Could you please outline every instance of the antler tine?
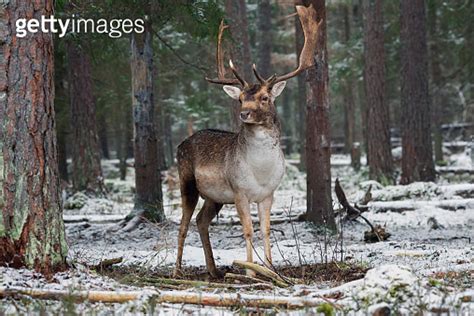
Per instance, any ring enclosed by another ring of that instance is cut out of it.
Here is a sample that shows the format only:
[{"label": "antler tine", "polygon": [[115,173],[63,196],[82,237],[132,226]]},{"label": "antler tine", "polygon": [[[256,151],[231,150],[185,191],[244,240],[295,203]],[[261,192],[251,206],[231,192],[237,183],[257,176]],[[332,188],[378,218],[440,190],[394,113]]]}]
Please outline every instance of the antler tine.
[{"label": "antler tine", "polygon": [[254,64],[253,63],[252,67],[254,74],[258,81],[262,84],[266,83],[265,82],[265,79],[259,74],[256,68],[256,65]]},{"label": "antler tine", "polygon": [[222,49],[222,43],[223,33],[225,29],[230,26],[224,24],[224,20],[221,20],[219,27],[219,31],[217,41],[216,58],[217,72],[218,78],[214,79],[206,77],[205,78],[208,82],[216,84],[229,85],[239,85],[242,83],[236,79],[231,79],[225,78],[226,71],[224,65],[224,53]]},{"label": "antler tine", "polygon": [[229,65],[234,75],[243,87],[248,86],[248,84],[238,73],[232,61],[233,60],[229,60]]},{"label": "antler tine", "polygon": [[266,80],[269,85],[274,84],[291,78],[296,76],[308,68],[314,65],[314,54],[316,47],[319,32],[319,28],[323,20],[318,23],[316,20],[316,11],[311,3],[311,5],[307,7],[301,5],[297,5],[296,8],[299,19],[303,29],[304,37],[304,44],[300,54],[298,67],[293,71],[281,76],[271,77]]}]

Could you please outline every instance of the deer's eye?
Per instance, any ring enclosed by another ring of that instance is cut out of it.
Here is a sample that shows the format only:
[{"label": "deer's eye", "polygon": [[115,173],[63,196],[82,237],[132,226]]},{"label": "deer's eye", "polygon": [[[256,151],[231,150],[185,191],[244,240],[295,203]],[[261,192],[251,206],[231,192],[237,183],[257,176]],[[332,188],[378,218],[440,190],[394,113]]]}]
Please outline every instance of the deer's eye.
[{"label": "deer's eye", "polygon": [[268,99],[268,96],[264,95],[266,96],[262,96],[261,100],[265,102],[268,101],[269,97]]}]

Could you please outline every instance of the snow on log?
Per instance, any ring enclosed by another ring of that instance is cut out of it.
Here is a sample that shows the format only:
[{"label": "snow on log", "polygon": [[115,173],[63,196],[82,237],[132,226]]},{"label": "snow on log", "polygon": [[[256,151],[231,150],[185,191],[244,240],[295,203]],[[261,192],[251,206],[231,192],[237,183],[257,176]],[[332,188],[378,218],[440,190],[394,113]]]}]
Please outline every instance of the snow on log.
[{"label": "snow on log", "polygon": [[228,307],[243,306],[248,307],[271,308],[278,307],[293,308],[316,307],[328,301],[320,298],[300,297],[268,296],[235,293],[229,294],[216,294],[201,292],[173,291],[78,291],[52,290],[17,287],[0,287],[0,297],[17,297],[23,295],[38,299],[45,299],[56,300],[71,299],[77,302],[88,301],[93,302],[116,303],[121,303],[136,300],[145,295],[152,295],[157,303],[184,304],[190,304],[211,306]]}]

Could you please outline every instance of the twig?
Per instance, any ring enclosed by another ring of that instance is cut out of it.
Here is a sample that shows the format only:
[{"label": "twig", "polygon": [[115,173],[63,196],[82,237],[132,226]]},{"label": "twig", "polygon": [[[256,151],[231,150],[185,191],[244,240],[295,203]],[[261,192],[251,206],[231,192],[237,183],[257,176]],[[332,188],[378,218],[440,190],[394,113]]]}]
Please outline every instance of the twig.
[{"label": "twig", "polygon": [[193,63],[188,61],[181,56],[171,45],[160,36],[158,32],[155,31],[154,33],[157,38],[172,52],[175,57],[179,59],[182,63],[190,66],[200,71],[204,74],[206,74],[207,69],[203,67],[197,65]]},{"label": "twig", "polygon": [[303,265],[301,253],[298,239],[298,235],[296,231],[296,229],[292,220],[291,219],[291,215],[293,200],[293,196],[291,197],[290,206],[288,212],[288,217],[290,224],[292,228],[293,234],[294,237],[297,250],[300,267],[301,266]]}]

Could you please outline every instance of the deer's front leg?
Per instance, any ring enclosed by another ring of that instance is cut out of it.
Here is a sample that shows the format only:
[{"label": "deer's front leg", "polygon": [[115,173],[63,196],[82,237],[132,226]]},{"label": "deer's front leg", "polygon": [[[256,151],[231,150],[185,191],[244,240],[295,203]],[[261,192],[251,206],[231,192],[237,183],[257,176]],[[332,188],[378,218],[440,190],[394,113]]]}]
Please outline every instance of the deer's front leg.
[{"label": "deer's front leg", "polygon": [[[239,215],[240,221],[243,228],[243,234],[245,239],[246,245],[247,262],[253,262],[253,245],[252,247],[253,230],[252,221],[250,213],[250,207],[248,198],[243,194],[236,194],[235,203],[238,215]],[[247,269],[246,274],[250,276],[255,276],[255,272]]]},{"label": "deer's front leg", "polygon": [[265,260],[265,265],[269,268],[271,268],[272,259],[271,255],[270,234],[270,216],[273,199],[273,194],[262,201],[263,202],[258,203],[258,213],[260,225],[260,229],[262,234],[264,248]]}]

